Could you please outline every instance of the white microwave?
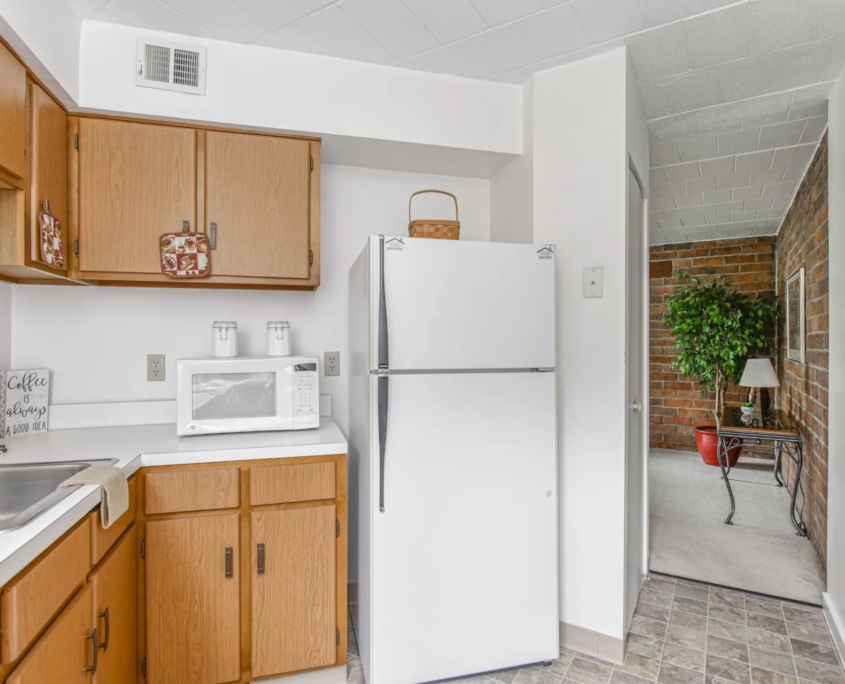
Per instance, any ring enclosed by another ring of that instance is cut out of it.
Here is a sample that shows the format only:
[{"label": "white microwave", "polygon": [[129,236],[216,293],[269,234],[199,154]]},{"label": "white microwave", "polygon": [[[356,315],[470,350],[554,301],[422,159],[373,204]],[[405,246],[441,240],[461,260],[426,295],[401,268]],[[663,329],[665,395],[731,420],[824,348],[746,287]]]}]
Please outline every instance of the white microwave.
[{"label": "white microwave", "polygon": [[179,435],[195,435],[219,433],[309,429],[319,427],[319,395],[318,362],[316,358],[266,356],[221,358],[179,359],[176,366],[177,392],[177,431]]}]

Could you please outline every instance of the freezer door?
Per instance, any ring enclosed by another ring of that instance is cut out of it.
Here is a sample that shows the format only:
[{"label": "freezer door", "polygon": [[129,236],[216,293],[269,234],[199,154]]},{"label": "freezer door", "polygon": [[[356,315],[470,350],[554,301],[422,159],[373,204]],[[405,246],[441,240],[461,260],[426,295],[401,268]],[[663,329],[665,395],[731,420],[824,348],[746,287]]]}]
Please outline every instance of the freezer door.
[{"label": "freezer door", "polygon": [[[383,250],[384,308],[386,315],[379,325],[386,326],[390,370],[496,369],[509,368],[553,368],[555,364],[555,251],[549,246],[385,237]],[[380,287],[374,283],[374,297],[380,297]],[[382,272],[377,268],[373,271],[378,279]]]},{"label": "freezer door", "polygon": [[[377,495],[372,497],[371,620],[365,672],[368,684],[412,684],[552,660],[558,657],[557,507],[555,428],[555,382],[553,373],[391,375],[385,471],[385,511],[379,512]],[[378,493],[379,465],[374,452],[370,491]]]}]

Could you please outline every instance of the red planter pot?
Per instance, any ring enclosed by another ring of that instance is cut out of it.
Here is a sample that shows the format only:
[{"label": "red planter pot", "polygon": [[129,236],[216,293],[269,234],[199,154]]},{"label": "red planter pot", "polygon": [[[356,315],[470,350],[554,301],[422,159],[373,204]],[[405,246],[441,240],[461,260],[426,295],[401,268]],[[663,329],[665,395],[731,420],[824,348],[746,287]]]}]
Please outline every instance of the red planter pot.
[{"label": "red planter pot", "polygon": [[[705,427],[696,427],[695,432],[696,445],[704,463],[711,466],[719,467],[718,452],[718,438],[716,428],[707,426]],[[731,467],[735,466],[738,460],[742,450],[742,441],[736,438],[729,439],[728,458]]]}]

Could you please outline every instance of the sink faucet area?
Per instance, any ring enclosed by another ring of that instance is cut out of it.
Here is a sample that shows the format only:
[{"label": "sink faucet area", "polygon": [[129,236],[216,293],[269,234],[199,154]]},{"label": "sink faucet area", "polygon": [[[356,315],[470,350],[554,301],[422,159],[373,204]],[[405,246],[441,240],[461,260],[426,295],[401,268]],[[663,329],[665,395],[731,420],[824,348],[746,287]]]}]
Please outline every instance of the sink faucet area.
[{"label": "sink faucet area", "polygon": [[16,528],[25,524],[75,491],[74,487],[58,488],[62,482],[93,465],[113,465],[117,459],[28,464],[14,464],[0,465],[0,531]]}]

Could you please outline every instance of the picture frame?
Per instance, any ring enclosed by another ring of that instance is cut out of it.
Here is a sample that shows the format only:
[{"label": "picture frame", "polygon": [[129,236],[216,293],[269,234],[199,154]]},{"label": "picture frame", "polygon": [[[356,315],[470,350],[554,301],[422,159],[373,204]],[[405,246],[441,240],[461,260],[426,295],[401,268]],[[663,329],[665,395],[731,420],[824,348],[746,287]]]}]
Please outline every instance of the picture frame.
[{"label": "picture frame", "polygon": [[802,364],[805,363],[805,269],[801,268],[786,280],[786,328],[787,358]]}]

